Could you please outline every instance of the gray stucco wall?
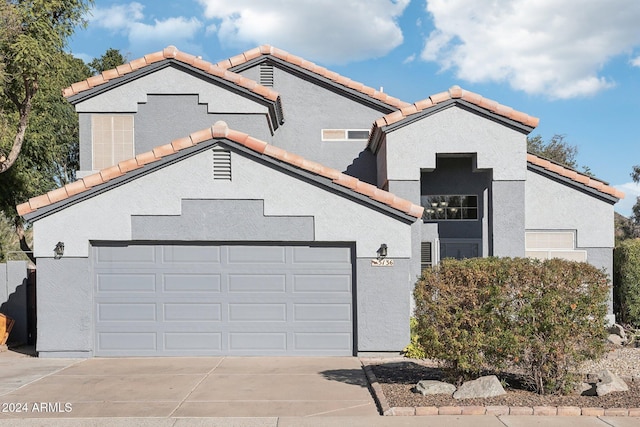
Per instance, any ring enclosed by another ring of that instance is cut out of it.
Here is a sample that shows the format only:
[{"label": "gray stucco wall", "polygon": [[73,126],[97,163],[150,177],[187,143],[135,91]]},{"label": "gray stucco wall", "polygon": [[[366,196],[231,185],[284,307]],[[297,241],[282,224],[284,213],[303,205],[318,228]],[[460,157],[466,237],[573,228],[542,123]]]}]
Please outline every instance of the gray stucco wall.
[{"label": "gray stucco wall", "polygon": [[492,196],[492,211],[490,215],[492,226],[492,255],[497,256],[522,257],[525,255],[525,181],[494,181],[491,192]]},{"label": "gray stucco wall", "polygon": [[21,343],[28,343],[28,321],[27,280],[28,274],[26,261],[9,261],[5,264],[0,264],[0,312],[13,319],[15,323],[10,334],[8,342]]},{"label": "gray stucco wall", "polygon": [[[303,239],[312,242],[354,243],[357,262],[356,278],[358,351],[400,351],[408,342],[410,286],[415,282],[410,261],[414,239],[412,226],[383,213],[253,160],[232,150],[232,181],[212,181],[212,151],[207,150],[36,221],[34,225],[35,252],[39,262],[39,324],[45,325],[39,332],[38,350],[44,355],[82,356],[93,350],[93,281],[90,271],[89,250],[93,241],[152,241],[255,240],[286,241]],[[389,244],[389,257],[395,259],[395,266],[372,268],[370,263],[381,243]],[[65,256],[60,260],[51,260],[51,248],[59,241],[65,242]],[[231,233],[224,227],[232,227],[237,233]]]},{"label": "gray stucco wall", "polygon": [[530,230],[576,230],[577,241],[576,246],[582,248],[614,248],[614,210],[612,204],[594,197],[566,184],[560,183],[528,169],[526,187],[526,228]]},{"label": "gray stucco wall", "polygon": [[[201,103],[199,96],[195,94],[187,95],[176,94],[156,95],[149,94],[145,98],[147,102],[138,104],[134,117],[134,148],[135,154],[151,151],[155,147],[169,143],[175,139],[185,137],[194,132],[211,127],[218,120],[225,121],[231,129],[242,131],[254,137],[267,142],[271,142],[271,132],[265,113],[231,114],[217,111],[216,107]],[[81,175],[92,170],[92,146],[91,113],[84,113],[80,112],[80,165]],[[221,111],[229,111],[225,108],[220,108]],[[110,113],[106,109],[103,113]]]},{"label": "gray stucco wall", "polygon": [[38,258],[38,282],[37,305],[38,327],[37,349],[40,357],[90,357],[93,349],[93,289],[88,258],[74,258],[66,256],[58,260],[51,258]]},{"label": "gray stucco wall", "polygon": [[358,280],[357,295],[357,321],[358,351],[363,352],[374,352],[401,351],[409,342],[409,321],[411,290],[415,280],[411,281],[407,276],[410,269],[410,260],[404,259],[394,259],[395,267],[371,267],[371,259],[357,259]]},{"label": "gray stucco wall", "polygon": [[[367,141],[322,141],[321,133],[322,129],[358,129],[369,130],[375,120],[384,115],[381,111],[366,106],[274,66],[274,88],[281,96],[286,124],[277,130],[273,140],[273,144],[304,157],[349,174],[372,184],[376,184],[376,167],[375,156],[369,151],[365,151]],[[256,78],[257,67],[241,72],[251,78]]]}]

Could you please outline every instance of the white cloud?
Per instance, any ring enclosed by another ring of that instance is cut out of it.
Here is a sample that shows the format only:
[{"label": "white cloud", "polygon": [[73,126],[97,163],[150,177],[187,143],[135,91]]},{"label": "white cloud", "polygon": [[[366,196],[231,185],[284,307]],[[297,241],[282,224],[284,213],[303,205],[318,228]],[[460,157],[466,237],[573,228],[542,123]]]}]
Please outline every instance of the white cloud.
[{"label": "white cloud", "polygon": [[[640,34],[636,23],[640,21],[640,3],[636,0],[618,0],[614,6],[603,0],[568,0],[560,2],[551,0],[495,0],[491,2],[481,2],[470,0],[427,0],[427,10],[432,16],[435,29],[427,38],[422,55],[423,60],[438,62],[442,68],[455,70],[458,78],[473,82],[508,82],[515,89],[534,94],[543,94],[551,98],[569,98],[592,95],[613,85],[612,80],[598,74],[603,65],[613,57],[622,54],[630,54],[634,46],[640,46]],[[636,58],[634,65],[640,66],[640,59]]]},{"label": "white cloud", "polygon": [[114,5],[107,8],[95,7],[91,12],[90,25],[121,34],[128,38],[129,45],[127,51],[133,52],[137,55],[142,55],[165,47],[169,45],[176,45],[180,50],[198,52],[203,50],[198,44],[194,43],[197,33],[203,29],[203,24],[198,18],[172,17],[164,19],[154,19],[152,23],[145,23],[144,6],[136,1],[128,4]]},{"label": "white cloud", "polygon": [[614,185],[614,189],[615,188],[625,193],[625,198],[619,201],[614,207],[615,211],[627,217],[631,216],[632,208],[636,202],[638,197],[640,197],[640,184],[632,182],[622,184]]},{"label": "white cloud", "polygon": [[636,67],[640,67],[640,56],[637,56],[631,60],[631,65]]},{"label": "white cloud", "polygon": [[403,62],[403,64],[406,64],[414,62],[416,58],[416,54],[412,54],[406,58],[405,59]]},{"label": "white cloud", "polygon": [[114,5],[108,8],[94,7],[91,12],[91,15],[89,19],[91,25],[107,29],[113,31],[126,31],[134,23],[144,18],[143,10],[145,6],[134,1],[133,3],[120,5]]},{"label": "white cloud", "polygon": [[403,34],[397,22],[410,0],[330,0],[316,1],[282,0],[261,1],[249,0],[197,0],[205,9],[205,16],[217,23],[217,32],[220,42],[226,47],[256,46],[262,44],[270,44],[294,53],[304,53],[305,58],[326,63],[345,63],[370,58],[383,56],[403,42]]}]

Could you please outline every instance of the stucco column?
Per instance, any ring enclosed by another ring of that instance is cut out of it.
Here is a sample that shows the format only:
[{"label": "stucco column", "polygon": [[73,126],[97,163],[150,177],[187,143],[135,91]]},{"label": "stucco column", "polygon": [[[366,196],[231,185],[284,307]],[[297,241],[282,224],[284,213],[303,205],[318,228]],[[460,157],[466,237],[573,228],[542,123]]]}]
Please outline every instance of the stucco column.
[{"label": "stucco column", "polygon": [[492,181],[490,216],[492,219],[492,224],[493,256],[525,257],[525,181]]}]

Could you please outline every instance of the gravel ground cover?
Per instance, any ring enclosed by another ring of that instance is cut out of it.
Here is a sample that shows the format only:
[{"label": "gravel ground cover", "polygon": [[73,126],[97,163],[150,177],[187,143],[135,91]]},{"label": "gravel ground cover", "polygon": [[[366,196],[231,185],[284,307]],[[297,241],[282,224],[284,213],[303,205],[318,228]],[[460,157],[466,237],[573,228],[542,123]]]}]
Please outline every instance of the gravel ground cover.
[{"label": "gravel ground cover", "polygon": [[617,348],[607,352],[601,360],[584,364],[579,370],[585,374],[596,373],[603,369],[608,369],[623,378],[629,386],[629,391],[612,393],[604,396],[582,396],[578,395],[560,396],[555,395],[543,396],[520,388],[516,374],[507,372],[497,373],[498,377],[506,382],[505,389],[508,394],[498,397],[479,399],[463,399],[457,400],[448,395],[423,396],[413,390],[419,380],[428,379],[443,380],[443,372],[438,362],[429,360],[402,359],[398,358],[392,360],[376,359],[368,359],[365,363],[371,365],[390,407],[459,406],[565,406],[615,408],[640,408],[640,348]]}]

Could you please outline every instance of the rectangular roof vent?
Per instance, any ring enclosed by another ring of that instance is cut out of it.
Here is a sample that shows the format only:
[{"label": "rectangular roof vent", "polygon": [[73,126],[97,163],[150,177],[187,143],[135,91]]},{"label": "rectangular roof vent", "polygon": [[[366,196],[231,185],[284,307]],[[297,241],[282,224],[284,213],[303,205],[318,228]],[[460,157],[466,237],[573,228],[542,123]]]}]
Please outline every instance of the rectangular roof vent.
[{"label": "rectangular roof vent", "polygon": [[274,87],[274,76],[273,65],[266,63],[261,63],[259,67],[259,81],[260,85],[267,87]]},{"label": "rectangular roof vent", "polygon": [[213,180],[222,180],[231,181],[231,158],[230,151],[222,147],[217,146],[212,149],[213,157]]}]

